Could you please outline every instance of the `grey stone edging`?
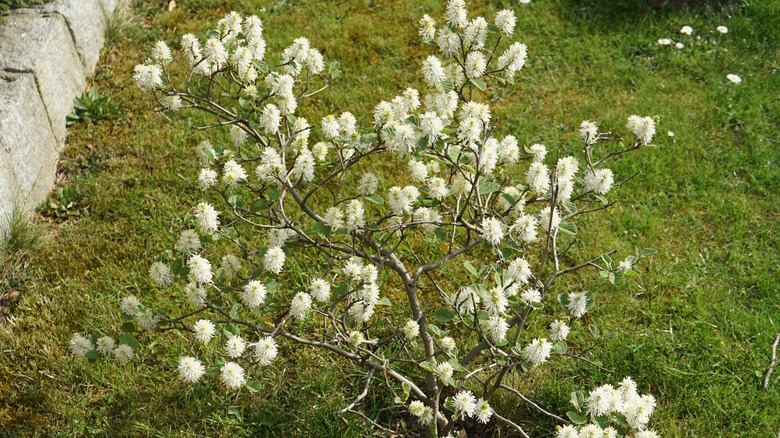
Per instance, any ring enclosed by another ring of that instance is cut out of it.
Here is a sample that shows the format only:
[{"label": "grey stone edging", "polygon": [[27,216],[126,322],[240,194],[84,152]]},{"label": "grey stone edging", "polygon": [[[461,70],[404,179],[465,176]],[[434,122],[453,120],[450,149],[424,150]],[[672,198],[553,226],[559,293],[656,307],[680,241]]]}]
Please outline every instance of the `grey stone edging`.
[{"label": "grey stone edging", "polygon": [[66,135],[66,116],[72,111],[74,99],[84,91],[88,79],[94,72],[104,40],[108,17],[112,15],[122,0],[55,0],[40,7],[16,10],[0,22],[0,230],[14,208],[31,209],[43,202],[54,185],[56,166],[59,153],[64,147]]}]

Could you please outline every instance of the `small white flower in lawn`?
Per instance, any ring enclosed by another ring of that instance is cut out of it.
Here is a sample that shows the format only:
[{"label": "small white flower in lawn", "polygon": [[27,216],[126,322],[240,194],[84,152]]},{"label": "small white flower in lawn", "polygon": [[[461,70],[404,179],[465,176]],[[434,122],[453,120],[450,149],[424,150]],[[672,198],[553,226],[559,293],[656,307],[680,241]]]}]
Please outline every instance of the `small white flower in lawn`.
[{"label": "small white flower in lawn", "polygon": [[686,25],[681,28],[680,33],[687,35],[692,35],[693,31],[692,27]]},{"label": "small white flower in lawn", "polygon": [[220,369],[222,381],[227,388],[231,390],[235,390],[241,387],[246,382],[244,369],[238,364],[234,362],[227,362]]},{"label": "small white flower in lawn", "polygon": [[216,331],[214,324],[208,320],[203,319],[196,322],[193,327],[194,335],[195,339],[205,344],[207,344],[211,340],[214,335]]},{"label": "small white flower in lawn", "polygon": [[270,364],[278,355],[278,345],[272,337],[268,336],[268,337],[263,338],[255,344],[253,344],[255,350],[254,353],[254,357],[257,361],[259,365],[266,366]]},{"label": "small white flower in lawn", "polygon": [[199,360],[193,357],[188,356],[184,356],[180,358],[178,365],[179,376],[184,382],[191,383],[196,383],[205,373],[205,368]]},{"label": "small white flower in lawn", "polygon": [[726,26],[720,25],[722,26],[718,26],[716,29],[719,33],[724,34],[728,33],[728,29]]},{"label": "small white flower in lawn", "polygon": [[670,45],[672,44],[672,40],[667,38],[662,38],[657,41],[657,43],[660,45]]},{"label": "small white flower in lawn", "polygon": [[95,348],[91,340],[78,333],[73,335],[70,341],[70,348],[72,353],[76,356],[84,358],[88,352],[95,349]]},{"label": "small white flower in lawn", "polygon": [[675,44],[675,48],[678,49],[682,49],[684,48],[684,44],[679,42]]},{"label": "small white flower in lawn", "polygon": [[676,134],[672,131],[668,131],[667,135],[670,137],[674,137],[675,135]]},{"label": "small white flower in lawn", "polygon": [[726,76],[728,80],[734,84],[740,84],[742,81],[741,77],[735,74],[729,74]]},{"label": "small white flower in lawn", "polygon": [[120,344],[112,352],[116,361],[122,364],[127,363],[133,357],[134,353],[132,348],[128,345],[124,344]]},{"label": "small white flower in lawn", "polygon": [[108,336],[103,336],[97,340],[96,345],[96,350],[104,355],[110,354],[115,347],[114,339]]}]

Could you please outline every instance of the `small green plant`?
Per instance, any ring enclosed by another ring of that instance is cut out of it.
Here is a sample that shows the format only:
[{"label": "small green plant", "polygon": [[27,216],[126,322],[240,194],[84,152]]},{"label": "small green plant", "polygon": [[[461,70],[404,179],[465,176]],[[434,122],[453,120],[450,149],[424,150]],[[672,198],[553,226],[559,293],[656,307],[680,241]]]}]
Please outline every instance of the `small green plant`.
[{"label": "small green plant", "polygon": [[97,123],[98,121],[108,119],[117,112],[116,106],[107,95],[101,95],[97,86],[93,86],[89,91],[84,91],[81,96],[74,99],[74,112],[68,115],[66,119],[66,125],[71,126],[77,123],[88,120],[93,123]]},{"label": "small green plant", "polygon": [[43,0],[0,0],[0,14],[6,13],[12,9],[22,7],[40,5],[46,2]]},{"label": "small green plant", "polygon": [[64,221],[71,217],[85,215],[88,209],[80,205],[81,194],[77,187],[73,185],[67,185],[59,188],[40,208],[40,214],[45,217],[59,221]]},{"label": "small green plant", "polygon": [[15,207],[7,218],[0,218],[0,323],[4,323],[19,294],[18,290],[28,279],[31,273],[29,267],[34,254],[40,246],[41,233],[19,207]]}]

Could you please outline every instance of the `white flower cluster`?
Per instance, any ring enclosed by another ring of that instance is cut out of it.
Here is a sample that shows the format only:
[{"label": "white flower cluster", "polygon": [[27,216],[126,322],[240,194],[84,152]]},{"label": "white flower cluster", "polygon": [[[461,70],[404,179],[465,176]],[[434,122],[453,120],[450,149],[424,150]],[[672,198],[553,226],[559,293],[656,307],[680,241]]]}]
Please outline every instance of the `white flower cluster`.
[{"label": "white flower cluster", "polygon": [[126,363],[131,360],[134,355],[134,351],[131,346],[123,343],[116,345],[114,339],[108,336],[103,336],[99,338],[94,342],[90,339],[80,334],[76,333],[71,338],[69,344],[72,354],[81,358],[88,358],[89,352],[96,352],[106,356],[112,356],[118,362],[122,364]]},{"label": "white flower cluster", "polygon": [[[607,417],[614,413],[620,414],[625,418],[630,434],[624,435],[638,438],[658,438],[659,436],[656,432],[647,428],[648,423],[656,405],[656,399],[650,394],[640,395],[637,391],[637,384],[629,377],[625,377],[617,387],[607,384],[601,386],[591,391],[587,398],[585,408],[589,417]],[[556,438],[606,437],[619,437],[618,432],[614,427],[610,426],[603,428],[595,424],[588,424],[580,427],[569,425],[558,428]]]}]

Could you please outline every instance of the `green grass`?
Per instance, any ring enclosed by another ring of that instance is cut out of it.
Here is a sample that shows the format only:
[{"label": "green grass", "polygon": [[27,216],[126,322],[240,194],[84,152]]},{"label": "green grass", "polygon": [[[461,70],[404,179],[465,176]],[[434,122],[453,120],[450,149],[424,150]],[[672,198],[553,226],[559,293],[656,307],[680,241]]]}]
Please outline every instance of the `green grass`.
[{"label": "green grass", "polygon": [[[529,45],[529,61],[515,85],[496,102],[503,129],[525,144],[544,142],[553,152],[573,149],[576,127],[583,118],[598,121],[600,127],[622,133],[627,114],[660,114],[657,148],[622,158],[611,166],[619,178],[641,171],[618,195],[623,200],[605,215],[585,218],[577,224],[583,235],[572,251],[579,259],[615,247],[622,256],[644,247],[656,247],[660,253],[642,263],[640,278],[616,287],[600,282],[594,273],[560,284],[558,291],[585,286],[596,293],[597,304],[587,321],[597,324],[604,335],[595,341],[584,329],[574,334],[573,343],[595,345],[589,357],[616,371],[613,376],[585,364],[559,360],[514,381],[525,394],[555,413],[566,412],[570,391],[615,382],[629,374],[660,403],[651,425],[665,436],[776,436],[779,427],[780,375],[776,372],[767,391],[761,389],[772,342],[780,329],[778,209],[780,194],[780,109],[778,68],[780,1],[738,4],[733,11],[694,10],[650,12],[630,2],[554,0],[517,5],[519,39]],[[339,359],[310,350],[294,351],[286,344],[278,361],[261,377],[262,393],[225,396],[220,388],[170,386],[170,371],[136,362],[122,368],[107,362],[92,364],[72,359],[66,345],[73,332],[119,327],[118,300],[131,293],[149,301],[156,293],[146,275],[149,264],[172,245],[199,193],[192,183],[198,168],[195,147],[206,135],[188,128],[205,120],[202,115],[183,113],[167,118],[148,111],[151,103],[129,80],[133,65],[144,59],[157,38],[175,44],[184,32],[200,33],[231,9],[262,15],[271,53],[303,34],[331,60],[340,60],[345,77],[302,112],[312,120],[330,112],[350,110],[367,126],[372,106],[409,85],[423,88],[417,73],[422,57],[430,52],[416,38],[416,22],[423,13],[441,16],[438,2],[346,1],[324,7],[316,1],[182,0],[173,12],[164,12],[160,2],[139,2],[133,20],[115,30],[96,73],[96,83],[120,108],[119,115],[98,125],[74,125],[61,164],[66,186],[78,194],[74,205],[86,213],[55,220],[42,218],[45,242],[30,261],[29,245],[14,246],[25,263],[10,275],[3,267],[3,288],[11,281],[19,293],[11,322],[0,326],[0,435],[264,436],[371,436],[359,421],[347,426],[334,415],[359,389],[360,382]],[[549,435],[555,424],[513,399],[503,398],[497,402],[533,436]],[[406,418],[387,408],[381,389],[366,402],[365,411],[397,427]],[[686,23],[707,40],[718,24],[729,26],[728,35],[712,35],[716,46],[677,34]],[[507,1],[493,1],[473,13],[492,13],[511,4]],[[662,36],[684,41],[685,50],[654,44]],[[163,351],[161,345],[145,345],[144,357],[154,359]],[[744,83],[735,87],[724,78],[729,72],[741,75]]]}]

